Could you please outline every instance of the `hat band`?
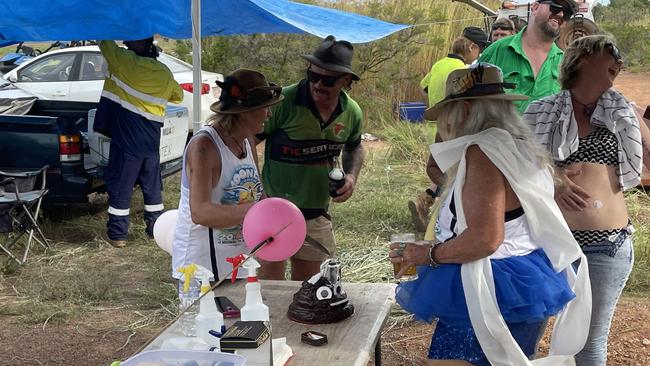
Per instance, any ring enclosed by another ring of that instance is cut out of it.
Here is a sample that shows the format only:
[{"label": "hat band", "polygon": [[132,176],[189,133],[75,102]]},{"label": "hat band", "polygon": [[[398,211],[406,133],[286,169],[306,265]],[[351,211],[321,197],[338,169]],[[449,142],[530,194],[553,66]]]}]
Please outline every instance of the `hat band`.
[{"label": "hat band", "polygon": [[457,94],[452,94],[446,97],[449,100],[463,98],[484,96],[498,94],[506,94],[504,88],[509,89],[514,89],[516,85],[512,83],[493,83],[489,84],[481,84],[473,86],[469,89],[461,93]]},{"label": "hat band", "polygon": [[256,89],[250,89],[246,96],[237,97],[233,96],[222,90],[222,93],[220,98],[221,106],[220,110],[225,111],[234,106],[249,107],[256,107],[262,105],[275,98],[278,98],[281,93],[281,87],[270,87],[272,88]]}]

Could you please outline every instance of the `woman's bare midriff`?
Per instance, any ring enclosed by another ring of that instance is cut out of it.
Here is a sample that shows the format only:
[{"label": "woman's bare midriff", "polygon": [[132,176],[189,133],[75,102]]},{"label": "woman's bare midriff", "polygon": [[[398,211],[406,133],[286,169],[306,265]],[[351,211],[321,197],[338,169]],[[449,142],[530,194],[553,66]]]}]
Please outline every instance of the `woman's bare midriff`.
[{"label": "woman's bare midriff", "polygon": [[623,193],[620,188],[616,172],[616,167],[593,163],[576,163],[568,166],[566,170],[580,170],[581,173],[570,178],[576,184],[583,188],[591,197],[587,200],[587,207],[580,211],[561,209],[567,223],[572,230],[601,230],[622,228],[626,226],[628,221],[628,214]]}]

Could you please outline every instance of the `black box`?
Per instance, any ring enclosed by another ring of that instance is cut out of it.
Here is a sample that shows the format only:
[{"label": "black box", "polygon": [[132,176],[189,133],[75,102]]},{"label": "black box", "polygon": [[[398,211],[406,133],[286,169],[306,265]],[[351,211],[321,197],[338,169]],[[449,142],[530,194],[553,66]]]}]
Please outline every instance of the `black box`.
[{"label": "black box", "polygon": [[222,351],[232,351],[236,349],[246,349],[257,348],[263,344],[270,336],[270,332],[264,321],[237,321],[229,328],[227,330],[220,340],[220,346]]}]

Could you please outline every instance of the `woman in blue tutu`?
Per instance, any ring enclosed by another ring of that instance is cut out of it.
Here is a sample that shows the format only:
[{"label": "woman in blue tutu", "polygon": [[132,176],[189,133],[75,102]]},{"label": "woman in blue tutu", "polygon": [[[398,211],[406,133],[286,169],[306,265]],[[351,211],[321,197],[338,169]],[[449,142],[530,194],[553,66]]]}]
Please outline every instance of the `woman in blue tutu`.
[{"label": "woman in blue tutu", "polygon": [[[557,315],[549,356],[535,361],[535,365],[573,365],[573,356],[582,348],[588,333],[591,298],[586,261],[554,201],[552,170],[545,152],[533,143],[529,129],[521,121],[511,101],[527,99],[521,95],[504,93],[515,86],[504,82],[500,68],[487,64],[479,64],[452,72],[447,81],[445,99],[427,110],[424,117],[438,121],[438,131],[444,142],[430,145],[432,157],[448,178],[443,194],[438,204],[435,225],[431,224],[424,243],[392,243],[389,257],[393,263],[401,263],[403,268],[418,265],[418,279],[399,284],[396,293],[397,302],[418,319],[429,322],[437,320],[428,356],[430,365],[534,365],[528,360],[534,355],[539,333],[548,317]],[[575,270],[571,263],[579,260]]]}]

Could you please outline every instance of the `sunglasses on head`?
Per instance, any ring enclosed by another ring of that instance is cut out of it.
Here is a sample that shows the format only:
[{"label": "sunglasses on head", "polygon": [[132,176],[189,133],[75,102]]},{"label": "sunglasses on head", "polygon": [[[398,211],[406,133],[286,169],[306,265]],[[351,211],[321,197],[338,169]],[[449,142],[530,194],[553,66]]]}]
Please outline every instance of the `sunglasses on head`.
[{"label": "sunglasses on head", "polygon": [[556,15],[561,11],[562,11],[563,15],[563,19],[564,21],[568,21],[574,14],[572,9],[567,6],[559,4],[553,1],[539,1],[540,4],[548,4],[551,14]]},{"label": "sunglasses on head", "polygon": [[310,82],[315,84],[320,81],[323,86],[328,87],[333,87],[339,79],[346,74],[337,75],[333,76],[323,75],[315,72],[308,68],[307,71],[307,78]]},{"label": "sunglasses on head", "polygon": [[615,60],[615,61],[620,62],[622,61],[622,57],[620,53],[620,51],[616,45],[612,43],[609,43],[605,44],[605,49],[607,49],[611,55]]},{"label": "sunglasses on head", "polygon": [[492,26],[492,31],[497,30],[511,31],[514,29],[508,25],[496,24]]},{"label": "sunglasses on head", "polygon": [[259,87],[253,88],[248,90],[245,96],[241,98],[243,102],[249,105],[259,105],[264,103],[272,99],[277,98],[280,96],[282,88],[270,82],[268,87]]},{"label": "sunglasses on head", "polygon": [[224,111],[235,105],[239,105],[253,107],[261,105],[271,100],[280,96],[282,88],[273,83],[269,83],[269,86],[254,87],[246,91],[245,95],[232,95],[232,87],[229,91],[223,88],[220,99],[222,103],[221,110]]}]

